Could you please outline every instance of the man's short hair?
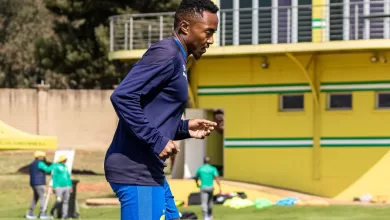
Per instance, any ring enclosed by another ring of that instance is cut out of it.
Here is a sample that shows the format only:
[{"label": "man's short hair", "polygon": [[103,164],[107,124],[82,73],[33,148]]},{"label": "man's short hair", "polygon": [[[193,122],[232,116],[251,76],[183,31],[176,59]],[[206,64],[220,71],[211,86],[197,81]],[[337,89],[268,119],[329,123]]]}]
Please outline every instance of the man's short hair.
[{"label": "man's short hair", "polygon": [[210,0],[182,0],[175,14],[174,27],[175,30],[181,21],[186,18],[196,18],[200,16],[201,17],[202,16],[204,11],[207,11],[216,14],[219,10],[219,8]]}]

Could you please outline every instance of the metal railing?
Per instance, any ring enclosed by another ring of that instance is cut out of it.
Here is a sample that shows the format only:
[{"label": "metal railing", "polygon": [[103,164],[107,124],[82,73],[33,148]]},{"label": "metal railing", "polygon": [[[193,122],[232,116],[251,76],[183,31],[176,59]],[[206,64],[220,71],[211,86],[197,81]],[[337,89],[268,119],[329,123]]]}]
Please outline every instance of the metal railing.
[{"label": "metal railing", "polygon": [[[337,40],[347,40],[370,39],[390,38],[390,0],[375,1],[359,0],[343,0],[344,2],[318,6],[306,5],[278,6],[276,0],[271,7],[262,7],[220,10],[218,15],[220,19],[218,30],[214,39],[217,46],[234,45],[291,43],[316,41],[323,42]],[[140,14],[119,15],[110,17],[110,51],[141,49],[146,49],[152,44],[162,39],[172,35],[174,16],[174,12],[168,13]],[[313,13],[317,15],[315,19]]]}]

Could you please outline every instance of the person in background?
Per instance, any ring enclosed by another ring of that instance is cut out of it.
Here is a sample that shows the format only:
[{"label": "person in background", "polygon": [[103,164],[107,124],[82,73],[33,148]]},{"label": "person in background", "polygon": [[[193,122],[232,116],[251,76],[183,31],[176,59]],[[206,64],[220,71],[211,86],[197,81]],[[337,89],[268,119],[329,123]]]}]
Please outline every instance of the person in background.
[{"label": "person in background", "polygon": [[[210,158],[205,156],[204,161],[204,165],[203,165],[197,169],[195,176],[195,180],[197,187],[200,187],[202,211],[204,218],[204,220],[212,220],[213,197],[214,187],[214,179],[215,179],[219,187],[219,193],[221,193],[221,187],[219,179],[219,174],[216,168],[210,164]],[[198,180],[200,179],[201,183],[201,185],[199,186]]]},{"label": "person in background", "polygon": [[224,113],[223,109],[215,109],[213,113],[214,115],[214,120],[217,124],[216,129],[216,131],[222,134],[224,131]]},{"label": "person in background", "polygon": [[60,155],[56,163],[55,163],[50,166],[50,170],[52,171],[53,191],[56,195],[56,201],[50,212],[50,214],[53,218],[55,210],[59,208],[62,203],[62,211],[61,215],[62,219],[70,219],[68,215],[68,207],[69,203],[70,195],[73,191],[73,185],[71,179],[70,174],[66,165],[67,157],[63,155]]},{"label": "person in background", "polygon": [[29,171],[30,177],[30,185],[33,191],[33,198],[28,212],[24,218],[31,219],[37,219],[33,212],[38,201],[40,201],[40,210],[39,219],[51,219],[47,214],[46,216],[45,203],[46,180],[46,173],[50,172],[49,166],[46,163],[46,153],[42,151],[36,151],[34,154],[34,161],[30,165]]}]

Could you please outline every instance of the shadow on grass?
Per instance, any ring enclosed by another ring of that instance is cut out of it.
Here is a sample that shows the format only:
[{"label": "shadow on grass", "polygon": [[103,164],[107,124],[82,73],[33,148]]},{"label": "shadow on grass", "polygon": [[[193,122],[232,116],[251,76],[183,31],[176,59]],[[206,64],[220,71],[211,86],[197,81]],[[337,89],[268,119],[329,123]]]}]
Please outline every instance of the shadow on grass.
[{"label": "shadow on grass", "polygon": [[[76,169],[72,169],[72,174],[83,175],[91,175],[102,176],[105,175],[101,173],[97,173],[95,172],[90,170]],[[29,174],[29,170],[30,164],[29,164],[19,168],[16,172],[16,173],[23,174]],[[47,165],[49,166],[52,164],[48,162],[47,161]]]}]

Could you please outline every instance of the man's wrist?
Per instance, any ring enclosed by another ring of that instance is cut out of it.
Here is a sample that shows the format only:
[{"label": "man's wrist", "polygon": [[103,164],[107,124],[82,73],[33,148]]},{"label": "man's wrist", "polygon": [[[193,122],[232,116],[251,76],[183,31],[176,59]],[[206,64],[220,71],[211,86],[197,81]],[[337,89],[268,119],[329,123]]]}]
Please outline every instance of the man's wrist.
[{"label": "man's wrist", "polygon": [[190,129],[189,124],[191,119],[187,119],[189,120],[184,120],[183,125],[184,125],[184,129],[186,132],[186,138],[191,138],[190,131]]},{"label": "man's wrist", "polygon": [[184,125],[184,127],[186,130],[187,131],[191,130],[190,129],[190,125],[189,127],[190,121],[192,119],[188,119],[183,121]]},{"label": "man's wrist", "polygon": [[155,153],[158,155],[164,150],[169,141],[169,139],[163,136],[162,136],[160,140],[161,141],[156,142],[153,148]]}]

